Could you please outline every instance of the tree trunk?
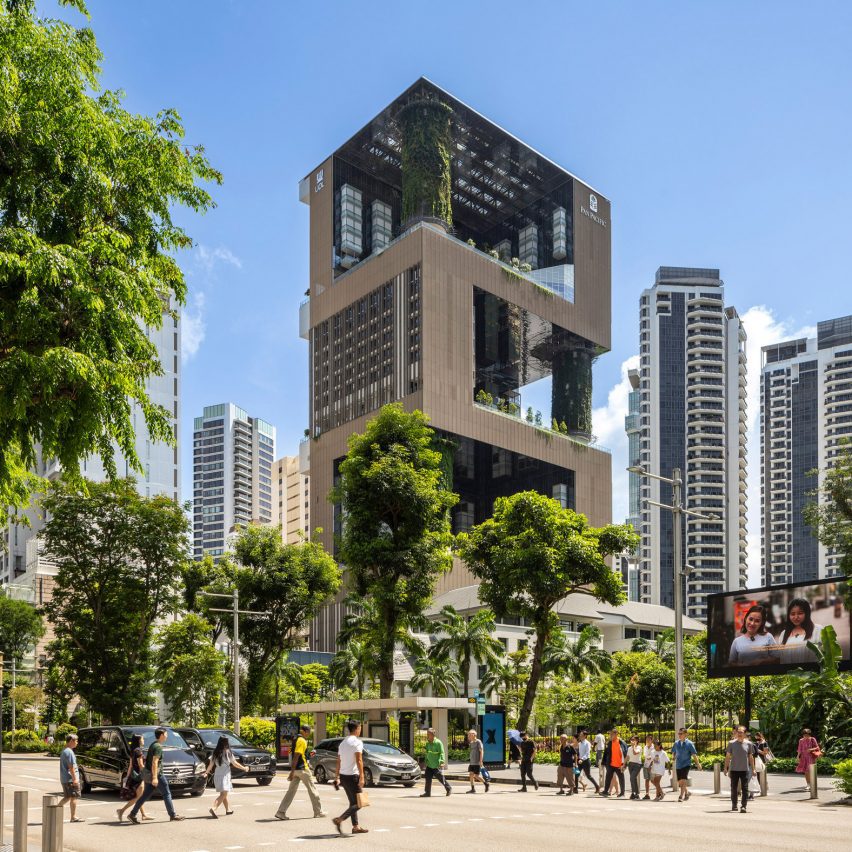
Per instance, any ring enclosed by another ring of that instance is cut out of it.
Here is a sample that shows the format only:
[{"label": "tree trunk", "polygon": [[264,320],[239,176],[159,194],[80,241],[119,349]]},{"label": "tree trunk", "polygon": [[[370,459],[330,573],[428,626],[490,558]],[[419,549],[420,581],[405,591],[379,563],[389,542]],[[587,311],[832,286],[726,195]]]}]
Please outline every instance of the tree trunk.
[{"label": "tree trunk", "polygon": [[518,729],[522,731],[526,729],[531,713],[542,671],[542,660],[544,648],[549,634],[547,627],[536,627],[536,643],[533,655],[531,668],[518,721]]},{"label": "tree trunk", "polygon": [[469,657],[462,660],[463,672],[463,691],[462,696],[467,698],[469,694],[469,677],[471,661]]}]

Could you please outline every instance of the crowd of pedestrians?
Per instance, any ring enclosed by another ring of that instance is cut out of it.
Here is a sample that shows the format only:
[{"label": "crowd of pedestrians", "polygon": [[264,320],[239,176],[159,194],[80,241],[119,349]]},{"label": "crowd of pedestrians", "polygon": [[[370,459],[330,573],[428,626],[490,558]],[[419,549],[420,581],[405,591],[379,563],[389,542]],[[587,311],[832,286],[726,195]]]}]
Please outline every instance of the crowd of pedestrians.
[{"label": "crowd of pedestrians", "polygon": [[[661,801],[667,796],[662,784],[665,773],[674,771],[680,803],[690,800],[689,775],[692,766],[701,769],[698,753],[685,728],[680,728],[669,755],[661,741],[648,734],[643,745],[635,734],[627,744],[615,727],[606,738],[600,729],[591,742],[585,729],[573,736],[560,735],[556,795],[574,795],[590,781],[596,795],[626,797],[625,769],[629,780],[631,800],[650,800],[653,786],[655,801]],[[132,736],[130,761],[122,781],[121,796],[126,803],[115,812],[120,823],[129,807],[129,822],[154,819],[146,814],[143,806],[158,790],[170,819],[177,822],[184,818],[175,813],[168,782],[162,772],[163,743],[168,735],[164,728],[155,729],[154,740],[145,751],[142,735]],[[748,812],[748,803],[765,783],[766,766],[775,757],[762,733],[756,731],[753,742],[744,726],[738,726],[724,752],[724,774],[730,778],[731,811]],[[342,786],[347,798],[347,808],[331,821],[341,835],[345,822],[351,821],[353,835],[369,831],[359,824],[359,811],[370,804],[365,785],[361,723],[352,719],[345,724],[347,736],[339,743],[334,781],[335,791]],[[306,758],[310,725],[303,725],[293,745],[288,788],[274,815],[278,820],[289,820],[287,813],[300,784],[304,786],[312,806],[314,817],[326,817]],[[227,797],[232,788],[231,768],[246,769],[234,756],[227,737],[221,735],[206,768],[206,777],[212,775],[217,796],[208,814],[218,820],[217,808],[224,806],[225,815],[234,814]],[[82,822],[75,814],[81,786],[75,753],[77,734],[68,734],[59,765],[63,795],[61,805],[70,804],[71,822]],[[433,783],[436,779],[449,797],[453,790],[442,772],[447,766],[447,751],[433,728],[427,730],[423,797],[431,797]],[[527,731],[517,732],[516,753],[520,768],[520,792],[527,792],[529,786],[540,789],[534,775],[537,747]],[[467,734],[469,750],[468,776],[471,795],[479,782],[488,793],[491,779],[484,765],[484,745],[473,728]],[[806,728],[798,744],[799,764],[795,771],[805,774],[822,753],[818,742]],[[593,758],[598,771],[598,781],[590,773]],[[644,780],[644,797],[640,792]]]}]

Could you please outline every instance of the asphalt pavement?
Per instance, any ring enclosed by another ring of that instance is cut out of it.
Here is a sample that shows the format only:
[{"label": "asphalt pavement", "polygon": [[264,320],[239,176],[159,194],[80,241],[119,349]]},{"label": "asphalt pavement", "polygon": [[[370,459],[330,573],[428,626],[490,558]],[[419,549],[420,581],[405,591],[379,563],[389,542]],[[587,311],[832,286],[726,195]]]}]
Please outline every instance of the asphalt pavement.
[{"label": "asphalt pavement", "polygon": [[[746,845],[750,850],[808,850],[812,852],[848,850],[852,827],[852,809],[834,797],[808,801],[801,785],[752,802],[748,814],[731,813],[729,800],[695,784],[690,800],[681,804],[670,792],[663,802],[602,799],[590,794],[558,797],[551,787],[520,794],[511,784],[494,784],[486,795],[479,785],[476,795],[465,794],[468,785],[456,780],[449,798],[437,784],[430,799],[420,798],[422,783],[412,789],[393,787],[370,789],[372,806],[361,811],[361,824],[370,830],[366,835],[340,837],[329,818],[345,809],[345,796],[328,785],[318,787],[327,817],[314,819],[306,795],[300,791],[291,808],[289,822],[277,821],[273,815],[288,782],[282,773],[269,788],[237,780],[230,800],[235,814],[214,820],[207,814],[215,794],[209,789],[201,798],[181,797],[174,801],[185,822],[169,823],[162,801],[155,799],[145,807],[156,821],[139,825],[119,824],[114,813],[120,803],[116,793],[96,790],[80,801],[78,814],[85,822],[64,825],[64,849],[74,852],[130,852],[134,850],[181,852],[292,849],[294,844],[317,849],[340,849],[342,844],[373,850],[505,850],[582,849],[663,852],[670,850],[716,850]],[[3,761],[3,783],[6,792],[5,841],[11,842],[12,791],[29,790],[29,852],[40,849],[41,795],[58,792],[57,761],[39,757]]]}]

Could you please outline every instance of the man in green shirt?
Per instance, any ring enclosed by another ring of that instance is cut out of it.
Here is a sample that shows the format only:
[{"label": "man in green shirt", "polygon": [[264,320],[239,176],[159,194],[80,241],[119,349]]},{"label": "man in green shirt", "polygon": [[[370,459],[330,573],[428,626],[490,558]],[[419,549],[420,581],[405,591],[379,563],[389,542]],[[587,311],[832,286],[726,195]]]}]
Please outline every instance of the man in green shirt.
[{"label": "man in green shirt", "polygon": [[436,778],[445,787],[447,797],[451,794],[452,788],[445,779],[441,768],[446,764],[444,744],[438,739],[434,728],[428,728],[427,733],[427,739],[425,757],[425,791],[420,797],[431,797],[432,778]]}]

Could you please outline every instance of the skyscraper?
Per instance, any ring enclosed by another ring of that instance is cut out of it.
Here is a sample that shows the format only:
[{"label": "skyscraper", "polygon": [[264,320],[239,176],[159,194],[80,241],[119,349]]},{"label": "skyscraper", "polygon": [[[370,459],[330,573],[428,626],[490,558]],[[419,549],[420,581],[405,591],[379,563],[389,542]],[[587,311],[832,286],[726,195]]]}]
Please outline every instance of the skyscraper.
[{"label": "skyscraper", "polygon": [[273,502],[273,522],[281,527],[282,539],[285,543],[296,544],[303,540],[310,538],[309,513],[310,489],[310,477],[300,470],[300,456],[284,456],[274,463],[273,475],[274,493],[278,496]]},{"label": "skyscraper", "polygon": [[[147,429],[144,416],[138,406],[133,405],[131,417],[135,433],[135,449],[143,468],[142,474],[131,469],[127,461],[116,447],[116,468],[119,476],[135,476],[139,493],[144,496],[164,494],[179,502],[180,496],[180,456],[177,444],[173,447],[152,441]],[[172,426],[175,436],[179,436],[180,321],[165,315],[160,329],[146,328],[146,335],[156,346],[164,375],[150,377],[146,385],[149,398],[172,414]],[[27,543],[44,527],[38,508],[34,506],[25,513],[30,519],[30,526],[15,523],[13,514],[9,511],[0,546],[0,584],[13,580],[27,569]],[[106,472],[99,456],[91,456],[80,462],[80,471],[88,479],[99,482],[106,480]],[[36,467],[36,474],[48,479],[57,479],[61,472],[56,460],[39,458]],[[30,562],[38,549],[30,548]]]},{"label": "skyscraper", "polygon": [[815,498],[810,494],[819,486],[818,478],[808,474],[815,469],[825,470],[834,463],[842,437],[852,437],[852,315],[818,323],[817,338],[803,338],[763,347],[760,396],[761,530],[762,583],[771,585],[819,579],[837,575],[839,557],[819,542],[804,519],[803,508]]},{"label": "skyscraper", "polygon": [[[692,618],[706,619],[706,595],[745,586],[746,572],[746,335],[735,308],[724,306],[724,286],[716,269],[659,267],[653,287],[642,292],[640,300],[640,465],[650,472],[668,478],[676,466],[682,470],[685,508],[719,517],[713,521],[687,517],[684,523],[684,565],[689,566],[684,609]],[[646,499],[671,504],[671,487],[648,477],[641,480],[641,573],[640,592],[642,601],[672,607],[674,596],[672,514],[647,504]]]},{"label": "skyscraper", "polygon": [[254,522],[264,524],[272,523],[274,518],[273,495],[273,471],[276,429],[262,419],[250,416],[242,409],[230,402],[204,407],[202,416],[194,418],[193,475],[193,557],[200,560],[207,553],[217,559],[225,552],[227,536],[238,527]]},{"label": "skyscraper", "polygon": [[[310,206],[310,299],[301,306],[300,329],[309,344],[311,527],[323,527],[323,541],[330,550],[343,522],[340,510],[326,501],[352,431],[361,431],[382,405],[394,401],[425,411],[452,459],[453,489],[461,496],[451,519],[456,533],[490,517],[495,497],[533,488],[585,513],[596,526],[611,520],[611,458],[591,436],[592,361],[610,348],[610,203],[604,196],[428,80],[420,78],[300,182],[300,199]],[[333,651],[342,610],[335,604],[314,621],[311,649]],[[528,387],[541,379],[550,384],[549,411],[533,411]],[[458,562],[438,586],[443,591],[474,582],[466,568]]]}]

